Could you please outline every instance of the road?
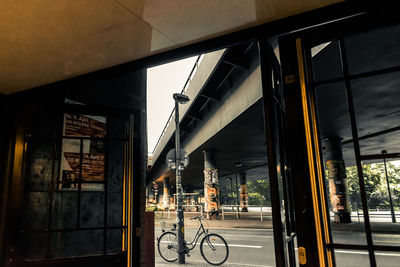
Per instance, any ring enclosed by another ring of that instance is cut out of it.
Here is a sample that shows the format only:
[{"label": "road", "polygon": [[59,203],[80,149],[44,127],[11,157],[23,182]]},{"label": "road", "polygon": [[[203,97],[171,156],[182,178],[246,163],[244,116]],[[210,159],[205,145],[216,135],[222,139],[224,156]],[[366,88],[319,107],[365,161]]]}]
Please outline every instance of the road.
[{"label": "road", "polygon": [[[214,232],[219,234],[225,238],[229,246],[229,257],[225,265],[228,266],[243,266],[264,267],[275,266],[273,236],[272,230],[246,229],[210,229],[210,232]],[[339,249],[335,251],[337,266],[355,267],[369,266],[368,255],[366,251],[353,251]],[[376,252],[377,266],[383,267],[390,266],[399,266],[400,258],[400,253],[392,252]],[[357,240],[357,244],[362,244],[365,239],[360,233],[348,232],[342,232],[338,231],[333,233],[335,242],[349,244],[351,240]],[[201,256],[198,245],[186,259],[187,265],[192,266],[208,266]],[[155,247],[156,266],[179,266],[176,264],[170,264],[166,262],[160,257]],[[376,237],[387,243],[400,239],[400,235],[383,235],[380,237]],[[191,228],[187,228],[185,234],[186,240],[192,240],[195,234],[196,229]],[[156,236],[160,235],[161,230],[156,227]]]}]

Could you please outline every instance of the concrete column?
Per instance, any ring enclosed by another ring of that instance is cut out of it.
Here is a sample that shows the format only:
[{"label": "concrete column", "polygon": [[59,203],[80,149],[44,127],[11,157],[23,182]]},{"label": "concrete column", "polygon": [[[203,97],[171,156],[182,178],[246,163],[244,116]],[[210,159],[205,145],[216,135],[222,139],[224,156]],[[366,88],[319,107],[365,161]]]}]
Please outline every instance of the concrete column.
[{"label": "concrete column", "polygon": [[164,209],[164,210],[169,209],[170,205],[170,192],[169,177],[164,177],[163,182],[163,196],[162,205]]},{"label": "concrete column", "polygon": [[351,223],[351,215],[350,206],[348,198],[348,188],[346,176],[345,165],[343,158],[341,145],[340,138],[336,137],[332,138],[328,138],[324,143],[326,166],[328,174],[329,184],[329,191],[330,199],[332,207],[334,214],[334,223]]},{"label": "concrete column", "polygon": [[246,174],[244,173],[240,173],[240,203],[241,211],[244,212],[248,212],[248,200],[247,187],[247,183]]},{"label": "concrete column", "polygon": [[148,203],[150,204],[154,204],[155,202],[155,197],[154,190],[151,184],[147,189],[148,193]]},{"label": "concrete column", "polygon": [[159,202],[159,188],[157,183],[155,182],[154,181],[152,187],[154,194],[154,202],[157,206]]},{"label": "concrete column", "polygon": [[149,201],[149,189],[147,186],[145,189],[146,204],[146,206]]},{"label": "concrete column", "polygon": [[209,151],[203,151],[204,159],[204,184],[205,206],[205,210],[208,219],[213,218],[215,219],[218,214],[219,210],[219,190],[218,175],[218,171],[215,165],[215,159],[213,154]]}]

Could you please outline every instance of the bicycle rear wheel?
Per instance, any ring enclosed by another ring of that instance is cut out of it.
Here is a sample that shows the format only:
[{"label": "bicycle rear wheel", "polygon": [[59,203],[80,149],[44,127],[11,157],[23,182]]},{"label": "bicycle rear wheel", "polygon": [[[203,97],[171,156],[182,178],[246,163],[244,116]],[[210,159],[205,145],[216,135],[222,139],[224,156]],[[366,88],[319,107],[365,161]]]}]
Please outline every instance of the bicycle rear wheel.
[{"label": "bicycle rear wheel", "polygon": [[223,264],[227,259],[229,254],[229,249],[226,241],[220,235],[211,233],[211,234],[206,235],[201,241],[200,245],[200,249],[202,257],[210,264],[215,266]]},{"label": "bicycle rear wheel", "polygon": [[176,234],[172,232],[164,232],[158,239],[157,245],[160,256],[165,260],[169,262],[173,262],[177,260],[177,248],[178,244],[177,241]]}]

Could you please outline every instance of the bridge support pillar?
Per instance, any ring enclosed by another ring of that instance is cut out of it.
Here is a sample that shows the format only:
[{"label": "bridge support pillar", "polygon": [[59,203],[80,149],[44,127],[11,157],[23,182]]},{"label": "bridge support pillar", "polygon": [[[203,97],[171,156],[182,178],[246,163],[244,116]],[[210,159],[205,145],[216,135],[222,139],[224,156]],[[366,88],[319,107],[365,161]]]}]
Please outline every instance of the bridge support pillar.
[{"label": "bridge support pillar", "polygon": [[154,190],[151,184],[148,188],[147,186],[148,198],[148,204],[154,204],[156,203],[156,199]]},{"label": "bridge support pillar", "polygon": [[169,177],[164,177],[163,182],[163,196],[162,205],[164,209],[165,210],[170,208],[170,190]]},{"label": "bridge support pillar", "polygon": [[218,175],[218,171],[215,165],[215,159],[213,154],[209,151],[203,151],[204,159],[204,185],[205,207],[205,212],[208,219],[215,218],[219,211],[219,190]]},{"label": "bridge support pillar", "polygon": [[324,145],[325,153],[326,165],[328,173],[329,183],[329,191],[330,199],[332,207],[334,214],[334,223],[351,223],[351,215],[350,206],[348,198],[348,188],[346,176],[345,165],[343,158],[341,145],[339,137],[335,137],[333,138],[329,138],[325,141]]},{"label": "bridge support pillar", "polygon": [[244,173],[240,173],[240,203],[241,211],[244,212],[248,212],[248,200],[247,187],[247,183],[246,174]]}]

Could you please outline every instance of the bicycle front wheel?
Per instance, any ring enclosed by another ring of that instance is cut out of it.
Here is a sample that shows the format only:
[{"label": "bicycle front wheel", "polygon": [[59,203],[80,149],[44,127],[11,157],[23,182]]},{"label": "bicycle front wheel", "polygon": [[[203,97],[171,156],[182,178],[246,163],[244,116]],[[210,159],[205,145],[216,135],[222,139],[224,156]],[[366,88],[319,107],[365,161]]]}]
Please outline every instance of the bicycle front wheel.
[{"label": "bicycle front wheel", "polygon": [[211,233],[207,235],[201,240],[200,247],[201,254],[202,256],[209,264],[217,266],[222,264],[227,260],[229,253],[229,249],[226,241],[220,235]]},{"label": "bicycle front wheel", "polygon": [[160,256],[165,260],[169,262],[173,262],[177,260],[177,250],[178,244],[176,236],[176,234],[172,232],[164,232],[158,239],[157,245]]}]

